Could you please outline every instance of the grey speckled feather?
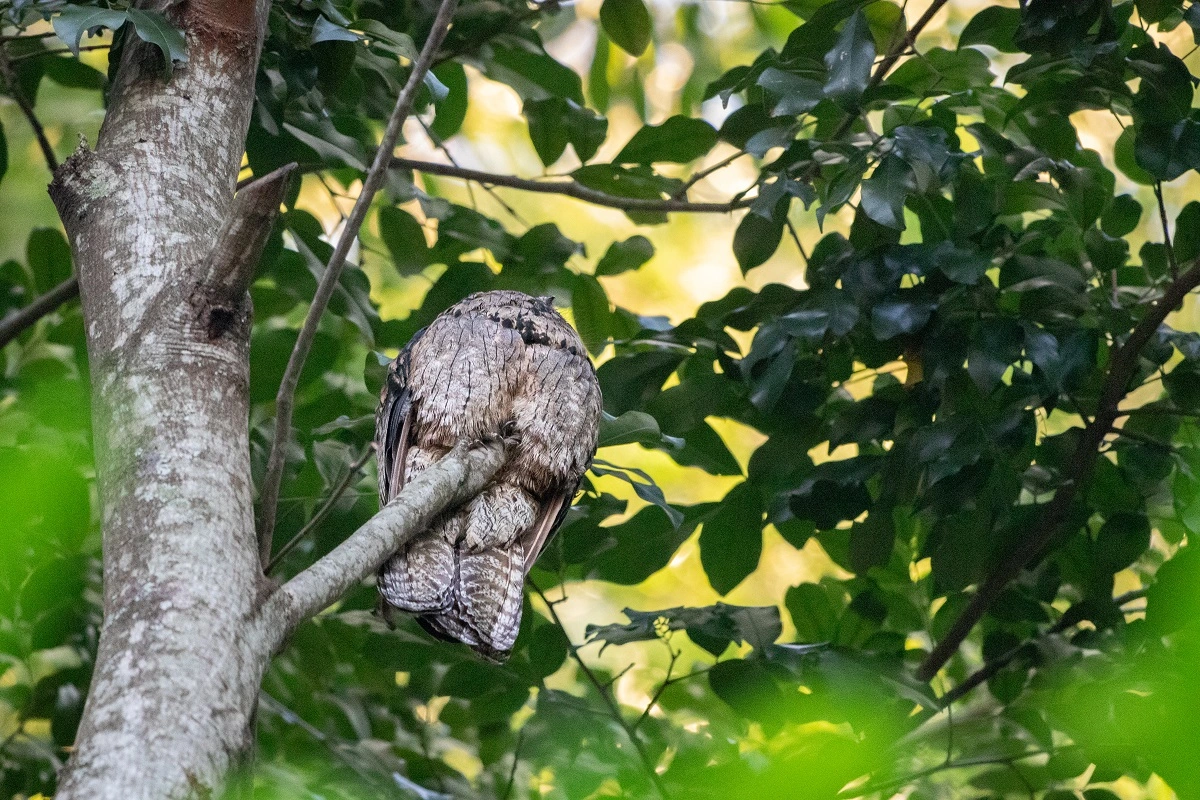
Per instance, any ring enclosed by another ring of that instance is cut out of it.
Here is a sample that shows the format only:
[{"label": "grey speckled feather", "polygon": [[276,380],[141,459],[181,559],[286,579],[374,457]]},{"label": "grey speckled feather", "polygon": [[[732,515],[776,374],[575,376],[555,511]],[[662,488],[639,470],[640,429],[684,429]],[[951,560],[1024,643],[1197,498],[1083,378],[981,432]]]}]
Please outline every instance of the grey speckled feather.
[{"label": "grey speckled feather", "polygon": [[504,661],[513,647],[520,623],[524,577],[561,522],[596,448],[602,398],[594,370],[578,335],[554,309],[549,298],[534,298],[513,290],[475,293],[444,312],[411,340],[390,366],[377,416],[380,501],[386,505],[404,484],[459,442],[515,436],[508,462],[479,496],[450,515],[443,515],[380,568],[378,588],[386,605],[417,615],[423,627],[440,638],[465,642],[490,661]]}]

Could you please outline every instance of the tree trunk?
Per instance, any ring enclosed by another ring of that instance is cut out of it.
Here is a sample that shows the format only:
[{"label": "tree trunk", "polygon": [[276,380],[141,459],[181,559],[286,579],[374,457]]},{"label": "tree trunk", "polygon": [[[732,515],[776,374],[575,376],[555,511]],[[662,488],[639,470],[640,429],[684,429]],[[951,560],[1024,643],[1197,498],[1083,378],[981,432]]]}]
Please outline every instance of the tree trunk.
[{"label": "tree trunk", "polygon": [[98,484],[103,511],[104,619],[94,677],[72,760],[62,776],[58,799],[200,797],[219,784],[233,757],[252,741],[251,718],[269,646],[246,625],[265,587],[256,551],[248,440],[248,349],[250,313],[244,285],[233,298],[210,260],[230,211],[250,113],[267,3],[191,1],[174,19],[187,33],[189,60],[166,78],[160,51],[129,34],[95,151],[82,146],[57,172],[50,191],[72,243],[81,289],[90,361]]}]

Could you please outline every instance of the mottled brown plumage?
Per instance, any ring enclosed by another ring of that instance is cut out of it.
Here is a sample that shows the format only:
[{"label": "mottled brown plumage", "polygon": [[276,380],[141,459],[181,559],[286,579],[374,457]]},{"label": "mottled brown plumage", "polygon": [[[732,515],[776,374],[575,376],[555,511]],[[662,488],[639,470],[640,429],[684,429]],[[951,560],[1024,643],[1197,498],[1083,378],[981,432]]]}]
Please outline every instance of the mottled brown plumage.
[{"label": "mottled brown plumage", "polygon": [[503,437],[516,439],[505,465],[480,495],[454,512],[442,516],[395,555],[379,570],[378,587],[386,605],[414,614],[425,628],[441,638],[465,642],[490,661],[503,661],[512,649],[520,622],[524,578],[562,520],[595,450],[602,402],[596,375],[577,334],[554,309],[550,298],[534,298],[513,290],[475,293],[444,312],[411,340],[390,366],[377,416],[380,501],[385,505],[404,484],[459,442]]}]

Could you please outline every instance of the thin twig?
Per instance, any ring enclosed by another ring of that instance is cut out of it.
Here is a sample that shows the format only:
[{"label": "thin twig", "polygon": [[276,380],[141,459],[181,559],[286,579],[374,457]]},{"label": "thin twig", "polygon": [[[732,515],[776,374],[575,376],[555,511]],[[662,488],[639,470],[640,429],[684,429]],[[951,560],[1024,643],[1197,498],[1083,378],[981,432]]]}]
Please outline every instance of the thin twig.
[{"label": "thin twig", "polygon": [[508,776],[505,789],[501,796],[503,800],[508,800],[514,787],[515,779],[515,775],[520,759],[520,754],[524,739],[524,730],[523,728],[518,731],[518,736],[513,755],[513,761]]},{"label": "thin twig", "polygon": [[1074,501],[1090,480],[1103,442],[1117,417],[1121,415],[1119,404],[1127,396],[1142,350],[1167,317],[1200,282],[1200,267],[1194,264],[1168,285],[1162,297],[1154,303],[1123,344],[1116,348],[1111,358],[1108,372],[1102,384],[1095,417],[1082,433],[1063,481],[1052,499],[1044,505],[1036,525],[1004,562],[986,577],[969,603],[955,620],[946,634],[925,659],[916,673],[919,680],[928,681],[943,667],[1011,581],[1031,562],[1057,540],[1070,517]]},{"label": "thin twig", "polygon": [[580,669],[608,707],[610,716],[620,725],[639,756],[646,772],[663,800],[669,800],[669,796],[657,771],[655,763],[649,756],[634,727],[624,717],[611,693],[602,683],[594,672],[579,655],[578,649],[570,639],[554,604],[551,604],[545,594],[532,579],[527,577],[527,581],[534,591],[547,606],[553,621],[567,641],[568,651],[576,662]]},{"label": "thin twig", "polygon": [[342,479],[320,508],[312,517],[271,559],[264,570],[265,574],[270,575],[274,569],[289,552],[304,538],[324,521],[358,475],[373,452],[373,446],[369,445],[363,454],[351,464],[346,475]]},{"label": "thin twig", "polygon": [[753,198],[744,198],[723,202],[696,202],[674,199],[651,199],[619,197],[587,187],[573,180],[538,180],[519,178],[451,165],[403,158],[393,158],[392,167],[418,171],[423,173],[454,177],[477,182],[486,186],[501,186],[529,192],[561,195],[571,197],[591,204],[625,211],[662,212],[724,213],[747,207],[753,202]]},{"label": "thin twig", "polygon": [[673,199],[686,199],[687,193],[694,185],[727,166],[742,156],[749,155],[745,151],[739,150],[733,154],[710,166],[701,170],[693,175],[686,181],[679,191],[673,195]]},{"label": "thin twig", "polygon": [[74,276],[39,296],[27,306],[0,320],[0,350],[2,348],[43,317],[55,310],[68,300],[78,296],[79,290],[78,279]]},{"label": "thin twig", "polygon": [[443,0],[427,39],[396,102],[370,169],[367,173],[357,200],[349,216],[323,274],[289,360],[276,397],[276,416],[273,439],[262,490],[261,517],[259,549],[261,562],[265,565],[270,560],[272,536],[276,518],[276,508],[286,460],[285,455],[290,436],[296,390],[301,372],[315,337],[322,316],[336,288],[350,248],[356,239],[370,205],[383,182],[402,128],[411,111],[415,97],[431,65],[438,48],[448,32],[458,0]]},{"label": "thin twig", "polygon": [[1172,279],[1178,279],[1179,273],[1179,268],[1174,249],[1163,195],[1161,181],[1154,181],[1154,191],[1157,202],[1163,236],[1163,242],[1167,255]]},{"label": "thin twig", "polygon": [[672,648],[669,641],[665,640],[670,656],[665,678],[663,682],[658,688],[639,717],[632,725],[633,730],[637,730],[640,726],[649,716],[653,708],[657,704],[663,693],[672,683],[672,673],[680,652]]},{"label": "thin twig", "polygon": [[[1046,750],[1035,750],[1012,756],[1000,757],[983,757],[969,758],[954,762],[944,762],[887,782],[854,786],[852,790],[856,796],[865,796],[875,794],[886,796],[890,793],[915,781],[944,771],[982,766],[1005,765],[1046,754]],[[1061,748],[1056,752],[1061,752]]]},{"label": "thin twig", "polygon": [[13,71],[11,65],[16,59],[10,59],[5,46],[0,44],[0,75],[3,79],[9,94],[17,104],[32,128],[48,167],[52,173],[57,169],[59,163],[52,146],[46,136],[44,128],[37,116],[33,107],[22,90],[16,75]]},{"label": "thin twig", "polygon": [[[57,48],[59,49],[40,50],[15,56],[10,59],[10,63],[15,64],[36,58],[52,55],[74,55],[73,51],[68,48]],[[96,45],[85,45],[78,48],[80,52],[84,51],[105,50],[112,48],[110,44],[100,44]]]}]

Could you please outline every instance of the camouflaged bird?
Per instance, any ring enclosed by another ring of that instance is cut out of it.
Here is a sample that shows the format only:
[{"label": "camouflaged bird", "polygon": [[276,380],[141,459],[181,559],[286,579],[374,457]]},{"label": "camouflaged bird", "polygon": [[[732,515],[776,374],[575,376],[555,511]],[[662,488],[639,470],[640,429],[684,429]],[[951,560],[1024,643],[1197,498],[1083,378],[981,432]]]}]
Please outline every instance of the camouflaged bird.
[{"label": "camouflaged bird", "polygon": [[602,401],[598,381],[579,336],[553,308],[552,298],[534,298],[516,291],[494,291],[473,294],[444,312],[415,336],[390,365],[376,420],[380,502],[386,505],[406,483],[460,442],[503,438],[515,440],[500,471],[477,497],[452,513],[442,515],[382,566],[377,584],[385,605],[415,614],[424,628],[439,638],[466,643],[488,660],[500,662],[509,657],[520,623],[525,576],[561,523],[596,449]]}]

